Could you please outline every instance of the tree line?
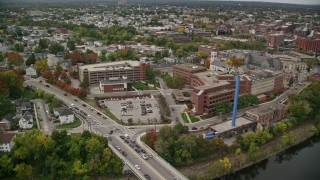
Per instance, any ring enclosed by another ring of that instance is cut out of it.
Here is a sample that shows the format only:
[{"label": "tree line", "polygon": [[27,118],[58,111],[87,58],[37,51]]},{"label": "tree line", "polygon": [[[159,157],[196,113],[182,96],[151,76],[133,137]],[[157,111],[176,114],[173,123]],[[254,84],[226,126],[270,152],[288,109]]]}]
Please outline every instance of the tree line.
[{"label": "tree line", "polygon": [[33,131],[28,131],[24,134],[17,134],[14,140],[14,146],[12,152],[8,153],[1,153],[0,160],[0,178],[38,179],[74,179],[94,177],[114,177],[120,175],[122,171],[123,164],[119,158],[114,154],[112,152],[108,146],[106,138],[94,134],[87,131],[71,136],[67,135],[67,131],[53,131],[52,136],[47,136],[38,130],[31,130]]},{"label": "tree line", "polygon": [[182,124],[178,124],[172,128],[166,125],[161,128],[157,134],[151,131],[142,139],[145,143],[155,150],[161,157],[171,164],[177,166],[192,164],[196,160],[203,158],[208,157],[214,154],[218,156],[226,153],[228,149],[226,144],[224,144],[223,140],[219,138],[215,138],[211,140],[204,139],[203,135],[196,136],[189,133],[187,126],[183,126]]}]

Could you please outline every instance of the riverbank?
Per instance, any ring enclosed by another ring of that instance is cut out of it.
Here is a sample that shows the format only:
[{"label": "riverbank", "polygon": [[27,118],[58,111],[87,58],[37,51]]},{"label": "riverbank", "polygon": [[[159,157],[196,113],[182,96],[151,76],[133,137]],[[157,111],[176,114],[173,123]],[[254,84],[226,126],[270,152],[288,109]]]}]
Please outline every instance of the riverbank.
[{"label": "riverbank", "polygon": [[[197,162],[190,166],[186,167],[180,167],[179,169],[184,175],[188,176],[190,180],[195,179],[211,179],[218,178],[223,176],[243,169],[260,162],[291,147],[295,146],[305,141],[310,138],[314,135],[311,128],[315,123],[310,121],[297,126],[292,129],[284,136],[277,137],[268,143],[262,146],[257,148],[257,154],[255,160],[252,160],[252,157],[250,158],[248,153],[243,153],[236,155],[232,152],[223,156],[204,160]],[[222,158],[226,157],[230,160],[231,168],[224,168],[223,166],[219,166],[219,159],[224,159]]]}]

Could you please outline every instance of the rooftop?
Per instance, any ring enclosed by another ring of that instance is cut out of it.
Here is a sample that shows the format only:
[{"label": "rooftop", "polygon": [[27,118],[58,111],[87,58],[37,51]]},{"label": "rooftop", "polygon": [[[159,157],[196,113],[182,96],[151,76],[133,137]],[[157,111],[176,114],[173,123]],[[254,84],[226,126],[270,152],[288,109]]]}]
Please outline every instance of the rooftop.
[{"label": "rooftop", "polygon": [[188,72],[196,73],[197,72],[206,71],[206,68],[202,66],[192,65],[194,64],[185,63],[187,64],[178,64],[173,66],[176,68],[182,69]]},{"label": "rooftop", "polygon": [[102,84],[111,84],[126,83],[131,83],[131,81],[127,79],[119,78],[111,78],[107,79],[104,79],[99,82]]},{"label": "rooftop", "polygon": [[65,107],[61,107],[59,108],[55,108],[54,111],[56,111],[60,114],[58,115],[61,116],[72,115],[73,113],[71,109]]},{"label": "rooftop", "polygon": [[213,74],[208,71],[204,71],[206,72],[201,72],[194,74],[196,76],[204,82],[205,84],[204,86],[200,86],[197,88],[202,87],[204,87],[206,89],[205,87],[208,86],[208,88],[217,87],[225,85],[226,85],[230,84],[226,81],[219,81],[214,74]]},{"label": "rooftop", "polygon": [[11,142],[13,138],[16,134],[17,133],[3,133],[5,134],[0,134],[0,144],[6,144]]},{"label": "rooftop", "polygon": [[[227,121],[214,125],[209,128],[211,128],[215,130],[220,133],[223,132],[233,129],[232,124],[232,120],[228,120],[230,121]],[[240,117],[236,119],[236,128],[241,126],[244,125],[252,123],[253,122],[243,117]]]},{"label": "rooftop", "polygon": [[87,69],[89,71],[98,71],[109,70],[126,69],[132,69],[133,67],[137,67],[141,64],[140,63],[139,61],[134,61],[131,60],[127,61],[120,61],[104,63],[97,64],[93,64],[81,66],[78,68],[82,70]]}]

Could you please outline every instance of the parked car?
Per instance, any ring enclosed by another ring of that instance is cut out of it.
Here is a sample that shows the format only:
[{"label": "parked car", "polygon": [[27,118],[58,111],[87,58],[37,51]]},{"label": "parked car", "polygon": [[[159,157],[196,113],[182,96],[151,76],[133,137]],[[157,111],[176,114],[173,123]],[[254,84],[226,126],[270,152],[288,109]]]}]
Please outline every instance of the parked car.
[{"label": "parked car", "polygon": [[123,151],[122,152],[123,156],[127,156],[127,153]]},{"label": "parked car", "polygon": [[73,100],[76,102],[78,102],[78,100],[76,99]]},{"label": "parked car", "polygon": [[197,130],[197,128],[196,127],[192,127],[192,130]]},{"label": "parked car", "polygon": [[138,148],[140,148],[140,146],[138,144],[134,145]]},{"label": "parked car", "polygon": [[143,153],[145,153],[147,152],[143,149],[141,149],[142,154]]},{"label": "parked car", "polygon": [[139,153],[140,153],[140,150],[139,149],[135,149],[136,152]]},{"label": "parked car", "polygon": [[101,113],[99,112],[97,112],[97,115],[101,115]]},{"label": "parked car", "polygon": [[108,137],[108,140],[111,141],[112,141],[112,137]]},{"label": "parked car", "polygon": [[86,104],[82,104],[83,107],[86,107]]},{"label": "parked car", "polygon": [[106,119],[108,118],[104,116],[101,118]]},{"label": "parked car", "polygon": [[48,85],[44,85],[49,88],[51,86]]},{"label": "parked car", "polygon": [[65,93],[64,92],[64,96],[67,96],[69,94]]},{"label": "parked car", "polygon": [[120,151],[121,151],[121,148],[118,146],[116,146],[116,149]]},{"label": "parked car", "polygon": [[122,134],[120,137],[121,139],[125,139],[125,138]]},{"label": "parked car", "polygon": [[134,129],[134,127],[128,127],[128,129]]},{"label": "parked car", "polygon": [[129,143],[129,140],[125,139],[124,141],[127,143]]},{"label": "parked car", "polygon": [[113,134],[113,133],[112,129],[109,133],[109,135]]}]

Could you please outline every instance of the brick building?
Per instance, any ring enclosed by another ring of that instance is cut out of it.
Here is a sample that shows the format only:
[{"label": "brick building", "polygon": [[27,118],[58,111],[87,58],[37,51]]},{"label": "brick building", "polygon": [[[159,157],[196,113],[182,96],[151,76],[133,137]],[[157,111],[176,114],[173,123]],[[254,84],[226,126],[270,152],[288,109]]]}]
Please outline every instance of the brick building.
[{"label": "brick building", "polygon": [[297,41],[297,45],[298,49],[306,51],[320,52],[320,39],[314,38],[308,38],[298,37]]},{"label": "brick building", "polygon": [[285,105],[281,104],[275,104],[275,105],[267,107],[265,106],[250,110],[245,113],[245,116],[250,119],[257,121],[258,123],[264,127],[271,125],[271,124],[279,121],[287,117],[287,111]]},{"label": "brick building", "polygon": [[282,34],[270,34],[268,37],[268,46],[273,47],[275,47],[280,46],[284,44],[284,40],[285,36]]},{"label": "brick building", "polygon": [[109,79],[105,79],[100,81],[99,87],[101,92],[105,93],[110,92],[114,92],[131,91],[132,89],[132,82],[130,80],[124,79],[115,78],[111,78]]},{"label": "brick building", "polygon": [[100,81],[104,79],[115,78],[119,78],[127,79],[131,81],[144,81],[146,78],[146,71],[148,66],[149,65],[145,63],[141,63],[137,61],[116,61],[118,62],[105,63],[95,64],[80,66],[78,67],[79,77],[80,81],[83,82],[85,78],[87,78],[89,82],[90,85],[99,85]]},{"label": "brick building", "polygon": [[213,50],[215,52],[219,52],[219,51],[218,47],[205,45],[201,45],[199,46],[198,47],[198,51],[202,51],[207,53],[209,56]]},{"label": "brick building", "polygon": [[202,66],[196,66],[192,64],[178,64],[173,66],[173,75],[180,75],[184,77],[185,79],[185,83],[189,85],[191,85],[191,77],[193,74],[201,72],[206,71],[206,68]]},{"label": "brick building", "polygon": [[243,79],[246,83],[246,92],[251,94],[256,95],[266,94],[272,96],[275,94],[284,92],[284,85],[283,80],[284,82],[284,77],[283,73],[279,73],[271,74],[259,73],[261,74],[255,74],[248,76],[244,76]]}]

